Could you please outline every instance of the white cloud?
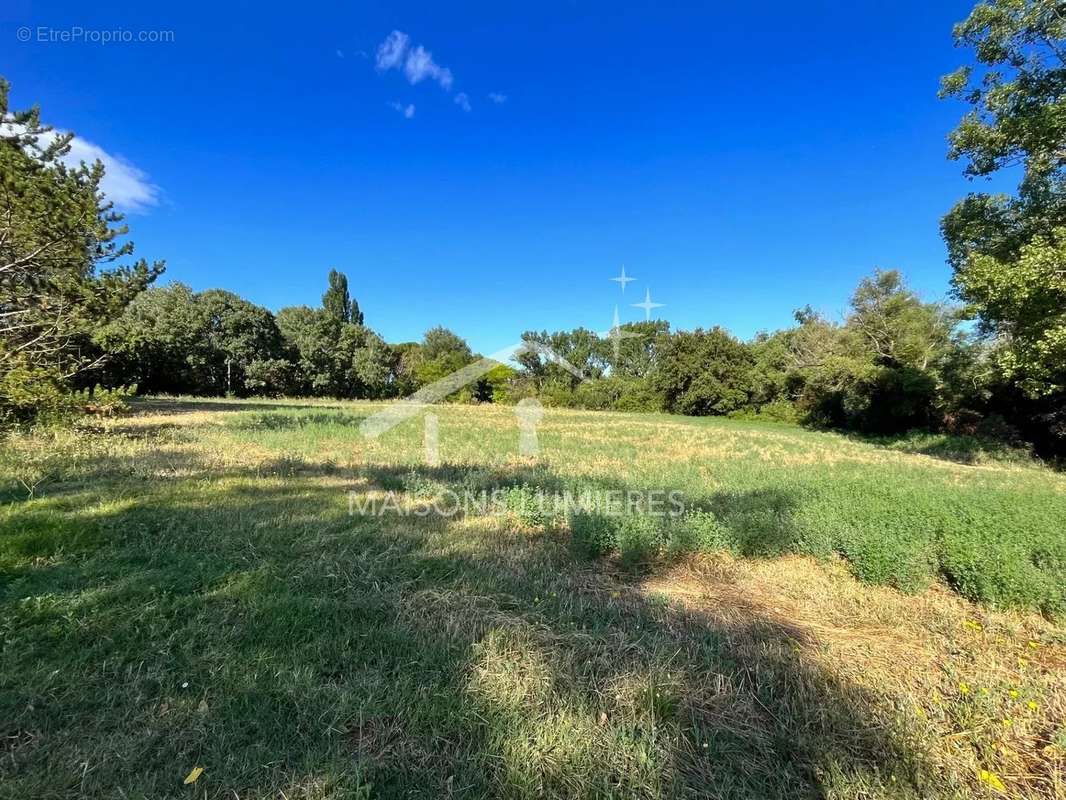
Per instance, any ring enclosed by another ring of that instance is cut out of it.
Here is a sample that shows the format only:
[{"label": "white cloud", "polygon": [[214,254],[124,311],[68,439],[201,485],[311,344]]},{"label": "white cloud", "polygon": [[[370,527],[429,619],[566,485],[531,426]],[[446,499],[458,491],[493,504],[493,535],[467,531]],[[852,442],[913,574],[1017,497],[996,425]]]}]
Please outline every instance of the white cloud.
[{"label": "white cloud", "polygon": [[471,106],[468,95],[464,92],[460,92],[455,96],[454,101],[462,109],[467,112],[471,111]]},{"label": "white cloud", "polygon": [[395,30],[378,46],[376,58],[376,66],[379,71],[386,71],[393,68],[397,68],[401,65],[409,44],[409,36],[399,31]]},{"label": "white cloud", "polygon": [[437,64],[431,54],[421,44],[412,48],[409,35],[394,29],[378,47],[376,55],[376,68],[383,72],[394,68],[402,70],[410,83],[414,85],[428,78],[435,81],[445,90],[450,90],[453,83],[453,75],[449,68]]},{"label": "white cloud", "polygon": [[415,114],[415,106],[412,104],[405,105],[399,102],[395,101],[389,104],[392,108],[404,116],[405,119],[411,119]]},{"label": "white cloud", "polygon": [[404,68],[405,74],[411,84],[416,84],[427,78],[437,81],[445,90],[449,90],[453,82],[453,76],[450,70],[435,63],[431,53],[419,46],[408,53]]},{"label": "white cloud", "polygon": [[496,104],[502,104],[506,102],[508,98],[506,94],[501,93],[497,92],[491,92],[487,95],[491,101]]},{"label": "white cloud", "polygon": [[[106,170],[99,186],[106,198],[114,203],[117,208],[125,211],[142,213],[159,204],[161,197],[161,189],[150,181],[148,174],[120,156],[109,153],[99,146],[85,139],[75,136],[69,142],[69,152],[60,159],[69,166],[76,167],[82,162],[90,165],[99,159]],[[46,147],[64,131],[53,130],[38,136],[39,147]],[[16,126],[6,122],[0,128],[0,135],[10,135],[16,133]]]},{"label": "white cloud", "polygon": [[345,57],[344,53],[342,50],[338,49],[335,52],[337,57],[340,59],[344,59]]},{"label": "white cloud", "polygon": [[76,136],[71,142],[70,152],[62,158],[67,164],[76,165],[82,161],[90,164],[99,159],[104,164],[105,173],[101,183],[101,188],[107,198],[114,202],[117,207],[134,212],[144,212],[149,208],[159,204],[161,191],[158,186],[150,182],[149,177],[145,172],[120,156],[110,154],[97,145]]}]

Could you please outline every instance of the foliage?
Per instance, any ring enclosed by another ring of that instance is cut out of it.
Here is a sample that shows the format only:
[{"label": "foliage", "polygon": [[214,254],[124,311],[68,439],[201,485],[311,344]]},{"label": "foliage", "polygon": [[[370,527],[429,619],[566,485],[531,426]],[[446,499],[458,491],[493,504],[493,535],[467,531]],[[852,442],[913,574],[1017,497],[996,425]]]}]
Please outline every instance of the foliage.
[{"label": "foliage", "polygon": [[283,393],[290,388],[283,368],[274,362],[284,361],[287,351],[274,317],[269,311],[228,292],[217,290],[195,293],[184,284],[175,283],[167,286],[149,289],[134,300],[118,318],[97,332],[96,341],[111,357],[105,373],[114,384],[136,383],[146,392],[187,392],[206,395],[234,394],[243,395],[253,391],[269,394]]},{"label": "foliage", "polygon": [[984,319],[994,323],[1002,336],[1009,336],[993,353],[1004,376],[1015,381],[1031,397],[1066,394],[1066,268],[1066,227],[1055,228],[1049,237],[1037,236],[1020,248],[1016,259],[1008,263],[990,254],[974,253],[956,277],[956,284],[961,294],[980,307]]},{"label": "foliage", "polygon": [[717,327],[709,330],[698,329],[692,332],[677,332],[662,344],[655,370],[650,379],[652,384],[662,395],[664,408],[672,412],[691,415],[721,415],[736,411],[748,405],[754,391],[753,374],[754,360],[749,348],[722,329]]},{"label": "foliage", "polygon": [[609,344],[594,332],[585,328],[577,328],[569,331],[546,332],[527,331],[521,335],[522,342],[534,346],[519,353],[516,359],[524,372],[540,390],[549,388],[573,391],[583,379],[594,379],[602,376],[608,365]]},{"label": "foliage", "polygon": [[440,326],[429,329],[424,333],[418,355],[418,362],[414,370],[419,386],[435,382],[473,362],[475,358],[467,343],[458,335],[446,328]]},{"label": "foliage", "polygon": [[350,323],[360,326],[364,325],[364,318],[357,301],[350,297],[347,276],[331,268],[328,277],[328,288],[322,297],[322,308],[327,316],[342,323]]},{"label": "foliage", "polygon": [[[1063,231],[1066,227],[1066,162],[1066,17],[1058,0],[993,0],[977,5],[969,17],[954,28],[956,44],[974,49],[978,68],[964,67],[943,79],[942,96],[959,98],[972,107],[952,134],[950,158],[964,160],[967,176],[987,176],[1007,168],[1020,169],[1021,177],[1015,196],[970,193],[944,217],[942,227],[954,273],[954,288],[980,322],[982,332],[994,339],[994,365],[1002,378],[1018,386],[1030,399],[1052,398],[1051,407],[1066,407],[1066,282],[1063,277]],[[1066,452],[1066,425],[1060,414],[1033,411],[1015,417],[1028,428],[1043,428],[1037,443],[1051,451]]]},{"label": "foliage", "polygon": [[618,548],[620,521],[619,517],[592,510],[579,509],[570,513],[568,520],[572,541],[577,551],[587,556],[598,557]]},{"label": "foliage", "polygon": [[42,124],[38,110],[12,111],[8,104],[9,85],[0,78],[0,117],[4,122],[0,137],[0,415],[12,419],[31,419],[39,412],[60,411],[73,378],[100,364],[105,358],[91,346],[90,337],[95,327],[114,317],[163,271],[163,264],[139,260],[129,264],[119,263],[133,252],[133,242],[122,240],[127,231],[121,216],[100,192],[103,164],[69,166],[61,159],[69,153],[72,134],[58,134]]}]

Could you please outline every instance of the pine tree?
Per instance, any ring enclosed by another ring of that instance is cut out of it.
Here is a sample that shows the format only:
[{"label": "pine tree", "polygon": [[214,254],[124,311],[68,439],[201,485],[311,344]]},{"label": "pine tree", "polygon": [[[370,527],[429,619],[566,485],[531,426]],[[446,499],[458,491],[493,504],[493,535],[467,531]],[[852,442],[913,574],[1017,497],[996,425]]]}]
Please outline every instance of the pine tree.
[{"label": "pine tree", "polygon": [[133,242],[121,241],[127,230],[122,217],[100,193],[103,164],[68,166],[62,158],[69,153],[72,134],[57,134],[41,122],[38,110],[8,111],[8,83],[0,78],[0,118],[6,123],[0,134],[0,416],[30,417],[49,407],[61,408],[73,378],[103,360],[91,341],[92,333],[115,316],[164,270],[162,261],[151,265],[141,259],[130,265],[117,264],[133,252]]}]

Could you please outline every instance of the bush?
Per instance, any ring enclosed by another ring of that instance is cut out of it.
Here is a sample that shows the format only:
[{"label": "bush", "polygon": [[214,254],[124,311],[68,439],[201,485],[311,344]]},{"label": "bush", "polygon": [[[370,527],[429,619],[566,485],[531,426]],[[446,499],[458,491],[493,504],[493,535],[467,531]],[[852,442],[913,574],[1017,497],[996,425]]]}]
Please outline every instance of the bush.
[{"label": "bush", "polygon": [[667,545],[667,552],[673,556],[694,552],[736,551],[736,544],[727,527],[723,526],[714,513],[702,510],[694,510],[672,520],[669,530]]},{"label": "bush", "polygon": [[801,415],[793,403],[782,399],[778,399],[765,404],[755,409],[744,409],[728,414],[730,418],[743,420],[777,422],[791,424],[798,424],[801,420]]},{"label": "bush", "polygon": [[106,416],[113,416],[128,410],[127,401],[137,393],[137,386],[106,388],[97,385],[91,389],[84,389],[75,393],[75,398],[85,412]]},{"label": "bush", "polygon": [[300,387],[297,366],[287,359],[278,358],[254,359],[244,369],[244,387],[251,393],[271,397],[277,397],[297,393]]},{"label": "bush", "polygon": [[637,514],[629,514],[621,517],[616,536],[622,563],[627,566],[634,566],[652,561],[660,552],[664,544],[663,532],[658,519],[650,516]]},{"label": "bush", "polygon": [[0,373],[0,425],[7,426],[30,422],[59,423],[69,421],[81,411],[81,403],[77,395],[72,392],[58,370],[16,362],[11,368]]},{"label": "bush", "polygon": [[598,557],[617,549],[620,518],[594,511],[577,510],[569,514],[569,525],[574,546],[581,553],[590,557]]},{"label": "bush", "polygon": [[505,507],[517,517],[523,523],[532,527],[543,527],[553,523],[554,516],[551,509],[546,508],[544,495],[532,487],[526,484],[507,489],[505,500]]},{"label": "bush", "polygon": [[1066,560],[1062,551],[1064,547],[1060,541],[1057,548],[1038,548],[1004,532],[985,527],[968,525],[965,531],[961,530],[945,537],[940,558],[942,571],[947,581],[961,594],[971,600],[1001,607],[1037,607],[1049,615],[1061,614],[1066,608]]},{"label": "bush", "polygon": [[840,543],[839,550],[848,561],[854,574],[861,580],[868,583],[889,585],[905,592],[913,593],[921,591],[929,585],[934,571],[935,552],[930,542],[916,537],[864,535],[845,539]]},{"label": "bush", "polygon": [[648,412],[661,411],[663,406],[662,397],[642,378],[613,376],[584,381],[577,386],[570,401],[577,407],[594,410],[612,410],[630,412]]}]

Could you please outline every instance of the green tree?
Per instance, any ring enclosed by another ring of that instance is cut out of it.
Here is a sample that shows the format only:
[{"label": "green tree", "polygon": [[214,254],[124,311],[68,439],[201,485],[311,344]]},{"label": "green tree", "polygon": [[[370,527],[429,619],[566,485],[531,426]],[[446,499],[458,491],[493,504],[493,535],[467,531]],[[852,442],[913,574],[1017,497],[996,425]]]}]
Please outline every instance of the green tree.
[{"label": "green tree", "polygon": [[940,304],[923,302],[918,295],[906,287],[899,272],[894,270],[875,270],[873,276],[862,280],[853,294],[850,313],[845,326],[856,333],[860,347],[864,347],[879,364],[896,368],[909,368],[924,372],[935,372],[951,348],[953,332],[958,320],[955,310]]},{"label": "green tree", "polygon": [[183,284],[175,283],[165,287],[149,289],[134,300],[120,317],[98,331],[97,341],[109,355],[110,364],[108,370],[112,383],[134,382],[145,391],[208,394],[283,393],[292,390],[288,352],[273,315],[267,309],[257,306],[230,292],[212,289],[197,295]]},{"label": "green tree", "polygon": [[378,335],[365,326],[341,321],[327,310],[300,306],[280,309],[277,316],[277,323],[286,342],[296,353],[298,390],[320,396],[374,398],[390,396],[398,391],[397,373],[399,357]]},{"label": "green tree", "polygon": [[165,269],[162,261],[149,265],[144,259],[128,264],[119,263],[134,252],[132,242],[123,240],[128,227],[99,190],[105,167],[99,162],[70,167],[61,160],[69,153],[71,134],[59,135],[41,123],[39,110],[13,111],[8,108],[9,84],[0,78],[0,119],[5,120],[0,136],[0,416],[32,417],[39,411],[63,406],[73,379],[103,362],[103,356],[91,343],[92,330],[116,316]]},{"label": "green tree", "polygon": [[415,370],[418,385],[422,386],[436,381],[475,361],[476,357],[465,340],[447,328],[437,326],[425,332],[419,351],[419,358]]},{"label": "green tree", "polygon": [[964,99],[972,108],[951,136],[950,158],[964,160],[967,176],[987,176],[1005,168],[1020,168],[1021,179],[1015,196],[972,193],[950,210],[942,223],[958,294],[980,318],[983,331],[995,338],[998,366],[1033,399],[1066,393],[1066,282],[1061,265],[1066,238],[1066,97],[1066,12],[1058,0],[994,0],[979,5],[955,30],[956,44],[974,48],[978,68],[965,67],[943,79],[942,95]]},{"label": "green tree", "polygon": [[625,335],[618,340],[616,351],[613,342],[604,349],[611,376],[637,379],[645,377],[653,371],[657,362],[659,348],[669,333],[669,323],[662,320],[653,320],[622,324],[619,328],[623,334],[636,334],[632,336]]},{"label": "green tree", "polygon": [[658,364],[651,378],[653,387],[661,394],[666,411],[691,415],[724,415],[749,406],[754,389],[753,374],[754,360],[750,348],[718,326],[711,329],[679,332],[664,340],[659,352]]},{"label": "green tree", "polygon": [[252,363],[282,360],[285,354],[284,341],[273,315],[266,309],[256,305],[230,292],[222,290],[209,290],[196,295],[206,326],[205,336],[210,355],[206,380],[213,393],[246,393],[246,372]]},{"label": "green tree", "polygon": [[344,323],[323,309],[314,309],[304,306],[282,308],[277,315],[277,323],[286,341],[296,352],[301,391],[320,396],[344,396],[345,378],[339,373],[335,356],[337,345]]},{"label": "green tree", "polygon": [[394,352],[376,333],[361,325],[349,324],[341,330],[334,356],[334,366],[341,397],[380,398],[389,396],[394,382],[396,356]]},{"label": "green tree", "polygon": [[109,355],[105,376],[110,384],[135,383],[143,392],[202,393],[208,389],[203,380],[211,360],[206,334],[207,327],[202,308],[197,302],[195,293],[183,283],[173,283],[166,286],[150,288],[134,299],[119,317],[98,331],[96,338],[99,344]]},{"label": "green tree", "polygon": [[350,302],[349,321],[353,324],[361,326],[364,325],[364,316],[357,301],[353,298]]},{"label": "green tree", "polygon": [[843,326],[826,321],[808,308],[796,313],[799,326],[781,336],[789,357],[780,360],[781,353],[767,347],[762,356],[776,361],[782,372],[771,373],[785,392],[796,399],[799,408],[809,422],[876,433],[891,433],[938,424],[945,412],[942,390],[945,370],[957,348],[956,328],[957,316],[953,308],[940,304],[924,302],[906,286],[897,270],[876,270],[872,276],[861,280],[852,297],[850,311]]},{"label": "green tree", "polygon": [[340,322],[364,325],[364,317],[357,301],[350,296],[347,275],[331,268],[328,278],[328,287],[322,298],[322,306],[328,316]]},{"label": "green tree", "polygon": [[[607,369],[611,343],[599,337],[595,332],[585,328],[577,328],[569,331],[546,332],[528,331],[522,334],[522,342],[541,346],[537,348],[521,352],[516,358],[525,373],[541,391],[547,390],[561,396],[573,391],[581,381],[601,377]],[[580,376],[558,362],[559,357],[579,372]]]}]

